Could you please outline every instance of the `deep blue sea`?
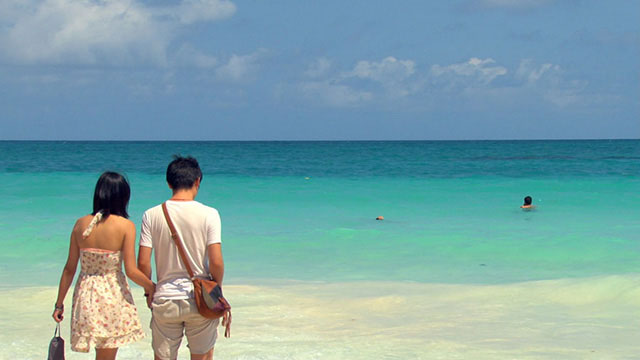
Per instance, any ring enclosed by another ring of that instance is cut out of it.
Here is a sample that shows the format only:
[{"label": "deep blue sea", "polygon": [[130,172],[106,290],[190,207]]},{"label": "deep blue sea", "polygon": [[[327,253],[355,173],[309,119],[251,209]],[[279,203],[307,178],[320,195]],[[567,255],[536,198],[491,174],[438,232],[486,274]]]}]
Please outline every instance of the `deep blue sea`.
[{"label": "deep blue sea", "polygon": [[[640,272],[640,140],[580,141],[249,142],[0,142],[0,285],[56,285],[66,258],[70,232],[76,218],[91,212],[93,188],[100,173],[108,169],[126,173],[132,188],[130,218],[139,226],[142,212],[171,196],[163,175],[173,153],[197,157],[205,174],[197,200],[220,210],[227,283],[249,283],[268,279],[316,281],[406,281],[432,283],[500,284],[533,280],[572,278]],[[525,212],[519,208],[525,195],[533,196],[537,210]]]}]

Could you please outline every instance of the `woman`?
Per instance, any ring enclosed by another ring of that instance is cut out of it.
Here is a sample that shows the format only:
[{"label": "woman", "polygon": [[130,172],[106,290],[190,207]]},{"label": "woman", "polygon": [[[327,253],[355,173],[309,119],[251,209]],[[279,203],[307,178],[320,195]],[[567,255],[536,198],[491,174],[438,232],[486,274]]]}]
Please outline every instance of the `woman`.
[{"label": "woman", "polygon": [[92,214],[84,216],[78,219],[71,234],[68,258],[61,277],[55,309],[52,316],[56,322],[62,321],[64,312],[63,301],[75,275],[78,259],[81,259],[81,271],[74,290],[71,329],[71,350],[81,352],[88,352],[92,346],[96,348],[96,359],[115,359],[118,347],[139,340],[144,336],[136,308],[127,282],[122,270],[123,261],[127,276],[145,289],[145,294],[153,294],[156,285],[137,268],[135,260],[135,225],[128,219],[127,208],[130,196],[130,188],[125,178],[116,172],[105,172],[100,177],[95,188]]}]

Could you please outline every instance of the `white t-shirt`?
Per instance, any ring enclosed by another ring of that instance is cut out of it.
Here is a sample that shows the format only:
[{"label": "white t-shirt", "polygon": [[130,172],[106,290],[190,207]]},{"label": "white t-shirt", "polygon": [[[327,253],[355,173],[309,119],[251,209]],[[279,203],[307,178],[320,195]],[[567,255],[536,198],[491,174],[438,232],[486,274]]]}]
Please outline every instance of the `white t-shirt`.
[{"label": "white t-shirt", "polygon": [[[171,236],[170,230],[163,213],[162,206],[158,205],[146,211],[143,216],[141,228],[140,246],[149,247],[153,249],[156,268],[157,284],[154,299],[159,300],[192,298],[193,286],[188,273],[181,259],[177,248]],[[209,272],[207,251],[206,250],[209,245],[221,242],[221,223],[218,211],[211,207],[206,206],[196,201],[174,201],[168,200],[167,205],[168,212],[185,247],[190,265],[196,277],[207,277]]]}]

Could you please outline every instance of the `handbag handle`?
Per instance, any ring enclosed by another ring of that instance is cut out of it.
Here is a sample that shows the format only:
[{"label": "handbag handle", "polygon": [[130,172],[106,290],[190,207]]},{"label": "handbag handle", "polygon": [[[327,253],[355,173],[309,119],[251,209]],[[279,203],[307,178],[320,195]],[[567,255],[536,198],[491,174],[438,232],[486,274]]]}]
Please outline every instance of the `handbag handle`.
[{"label": "handbag handle", "polygon": [[58,323],[57,322],[56,327],[54,331],[54,337],[59,337],[61,333],[60,328],[60,323]]},{"label": "handbag handle", "polygon": [[162,209],[166,220],[171,232],[171,236],[178,249],[179,254],[187,270],[191,279],[194,279],[194,274],[190,265],[189,264],[184,247],[175,227],[170,217],[167,208],[165,201],[162,205]]}]

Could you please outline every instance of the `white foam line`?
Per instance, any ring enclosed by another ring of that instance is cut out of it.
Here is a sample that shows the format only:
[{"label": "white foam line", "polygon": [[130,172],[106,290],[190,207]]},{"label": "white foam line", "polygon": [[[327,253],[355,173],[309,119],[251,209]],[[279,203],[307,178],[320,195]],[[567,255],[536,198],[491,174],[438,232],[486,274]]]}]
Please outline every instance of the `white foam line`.
[{"label": "white foam line", "polygon": [[[291,282],[264,286],[242,285],[226,285],[224,294],[232,301],[234,320],[231,339],[220,339],[216,348],[216,359],[497,359],[633,359],[640,351],[637,340],[640,336],[640,275],[626,275],[581,279],[570,279],[499,285],[459,285],[385,282],[323,283]],[[55,327],[50,315],[56,292],[55,288],[27,288],[0,291],[0,321],[3,325],[0,338],[0,347],[25,359],[42,359],[46,354],[46,347]],[[120,349],[119,359],[151,358],[150,336],[142,341]],[[149,310],[139,308],[148,335]],[[85,359],[88,355],[72,353],[67,347],[67,359]],[[139,307],[143,304],[141,290],[134,287],[134,295]],[[69,339],[68,318],[63,323],[63,336]],[[184,344],[180,356],[189,358]]]}]

